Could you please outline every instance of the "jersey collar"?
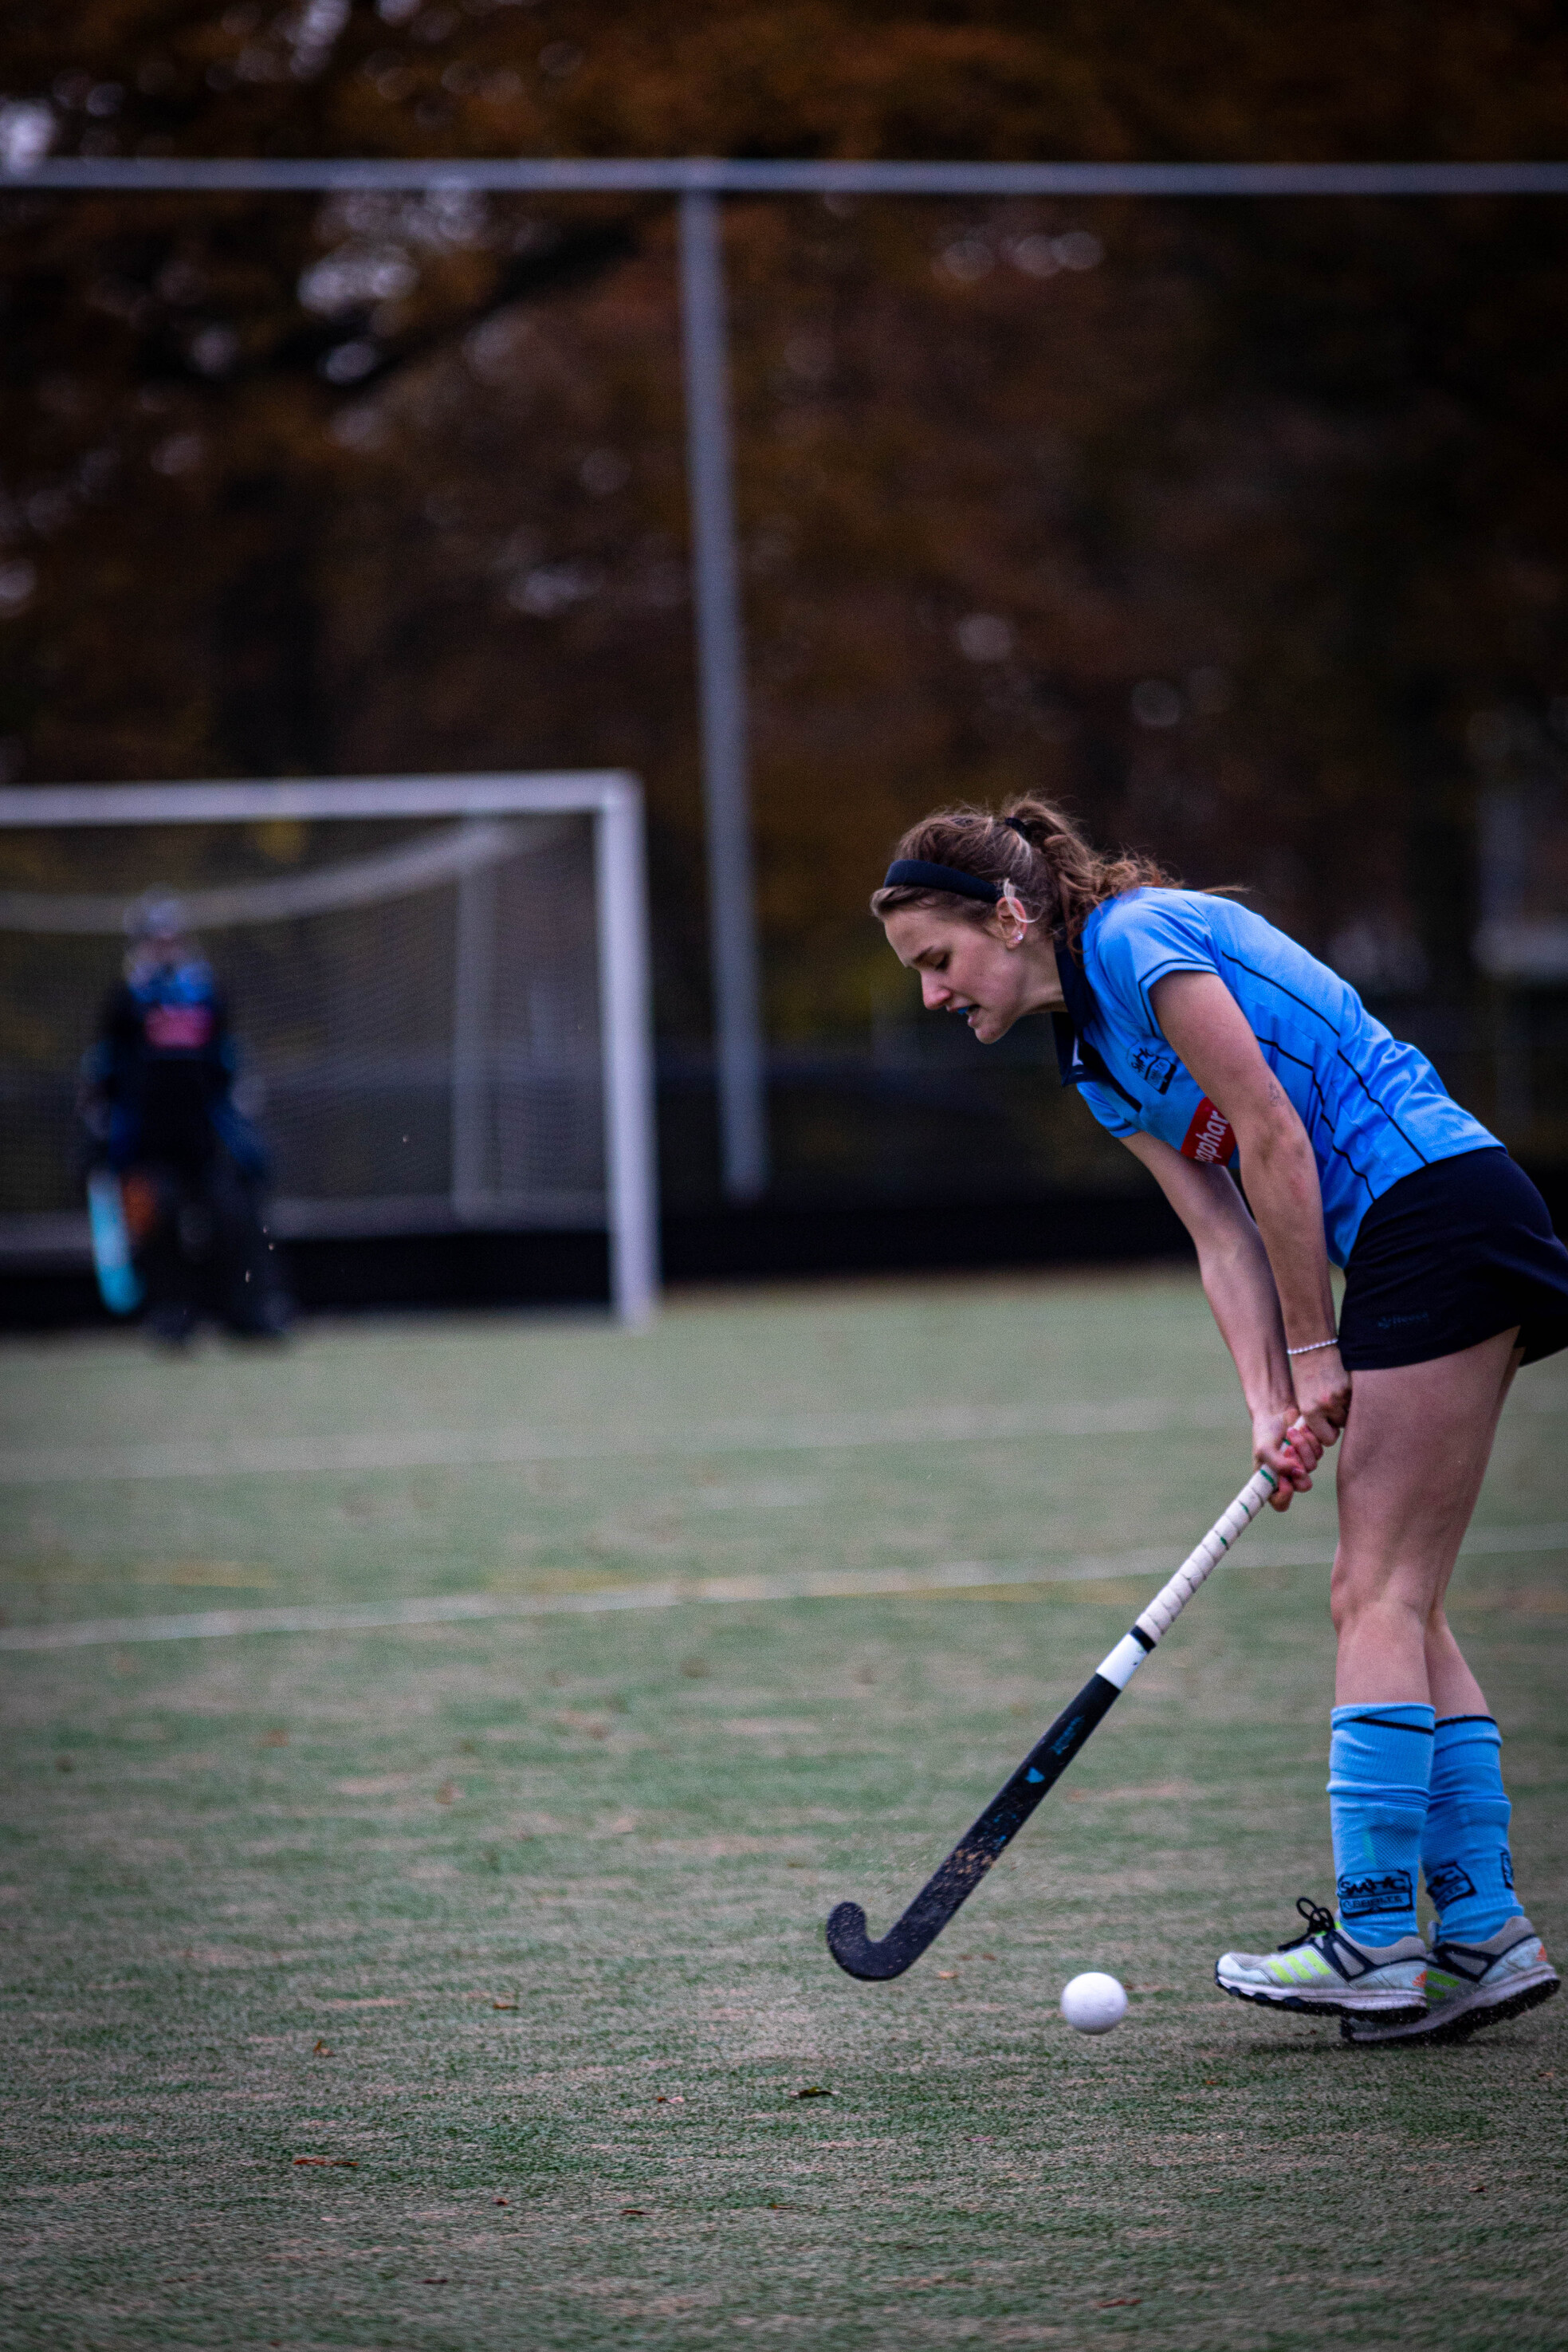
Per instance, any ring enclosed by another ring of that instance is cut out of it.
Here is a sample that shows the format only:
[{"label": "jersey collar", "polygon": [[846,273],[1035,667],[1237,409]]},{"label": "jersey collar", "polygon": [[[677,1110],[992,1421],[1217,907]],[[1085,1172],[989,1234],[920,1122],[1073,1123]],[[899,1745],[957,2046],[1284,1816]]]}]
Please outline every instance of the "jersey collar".
[{"label": "jersey collar", "polygon": [[1142,1112],[1143,1104],[1113,1077],[1097,1049],[1087,1039],[1085,1033],[1096,1009],[1081,957],[1073,952],[1061,924],[1052,929],[1056,967],[1064,1006],[1051,1013],[1061,1083],[1064,1088],[1089,1081],[1109,1087],[1136,1111]]}]

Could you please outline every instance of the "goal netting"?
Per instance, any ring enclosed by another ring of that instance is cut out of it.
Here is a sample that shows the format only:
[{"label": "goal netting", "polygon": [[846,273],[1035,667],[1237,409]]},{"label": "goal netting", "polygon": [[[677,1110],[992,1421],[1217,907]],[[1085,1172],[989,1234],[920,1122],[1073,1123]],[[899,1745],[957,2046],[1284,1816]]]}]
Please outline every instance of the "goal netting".
[{"label": "goal netting", "polygon": [[85,1248],[77,1075],[126,952],[127,915],[150,893],[174,898],[227,995],[242,1066],[237,1098],[262,1128],[275,1164],[272,1226],[281,1236],[398,1234],[465,1227],[608,1230],[617,1306],[632,1318],[645,1311],[653,1288],[653,1214],[639,792],[629,778],[594,775],[263,785],[78,788],[0,793],[0,1241],[7,1256]]}]

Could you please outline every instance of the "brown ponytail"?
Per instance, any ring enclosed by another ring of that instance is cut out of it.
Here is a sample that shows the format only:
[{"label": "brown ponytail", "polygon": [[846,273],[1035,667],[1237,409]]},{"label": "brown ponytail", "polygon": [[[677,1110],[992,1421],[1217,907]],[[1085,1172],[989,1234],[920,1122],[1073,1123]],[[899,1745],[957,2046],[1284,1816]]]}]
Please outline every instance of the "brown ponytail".
[{"label": "brown ponytail", "polygon": [[[1059,925],[1073,941],[1095,906],[1137,887],[1180,887],[1155,860],[1138,852],[1103,856],[1067,814],[1036,794],[1023,794],[995,812],[967,803],[939,810],[918,822],[901,837],[894,856],[945,865],[995,883],[1010,885],[1030,918],[1052,929]],[[880,887],[871,898],[871,910],[880,920],[904,908],[930,905],[979,925],[992,913],[986,904],[959,895],[915,886]]]}]

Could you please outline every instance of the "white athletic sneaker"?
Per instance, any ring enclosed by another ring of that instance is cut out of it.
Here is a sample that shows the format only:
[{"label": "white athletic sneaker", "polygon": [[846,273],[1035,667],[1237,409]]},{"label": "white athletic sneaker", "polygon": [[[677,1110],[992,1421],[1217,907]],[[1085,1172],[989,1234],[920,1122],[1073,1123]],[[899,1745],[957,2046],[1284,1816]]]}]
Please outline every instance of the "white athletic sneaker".
[{"label": "white athletic sneaker", "polygon": [[1420,2021],[1426,2014],[1427,1946],[1419,1936],[1406,1937],[1385,1948],[1364,1948],[1344,1934],[1330,1911],[1302,1896],[1296,1907],[1307,1923],[1303,1932],[1269,1954],[1226,1953],[1216,1965],[1215,1977],[1220,1989],[1245,2000],[1308,2014],[1361,2018],[1385,2025]]},{"label": "white athletic sneaker", "polygon": [[1559,1978],[1547,1958],[1542,1942],[1527,1918],[1520,1915],[1483,1943],[1473,1945],[1440,1939],[1431,1944],[1427,1963],[1427,2014],[1422,2019],[1396,2025],[1382,2021],[1367,2026],[1348,2018],[1342,2022],[1343,2037],[1356,2043],[1406,2040],[1437,2042],[1460,2040],[1481,2028],[1516,2015],[1551,1998],[1559,1990]]}]

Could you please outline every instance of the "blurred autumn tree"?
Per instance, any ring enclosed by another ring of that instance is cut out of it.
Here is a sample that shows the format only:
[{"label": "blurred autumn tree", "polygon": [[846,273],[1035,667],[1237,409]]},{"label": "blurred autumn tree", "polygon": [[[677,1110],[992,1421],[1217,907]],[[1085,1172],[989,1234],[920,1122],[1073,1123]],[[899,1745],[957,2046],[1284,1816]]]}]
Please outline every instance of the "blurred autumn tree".
[{"label": "blurred autumn tree", "polygon": [[[1047,782],[1110,836],[1149,843],[1193,880],[1229,879],[1384,996],[1486,1114],[1489,1064],[1474,1053],[1472,827],[1478,772],[1507,757],[1550,772],[1568,714],[1563,626],[1568,241],[1558,200],[1176,204],[732,203],[727,209],[758,848],[787,1187],[975,1181],[976,1131],[922,1084],[923,1110],[887,1108],[912,1008],[862,908],[894,834],[934,798]],[[673,1066],[704,1047],[707,1010],[672,223],[664,201],[52,195],[26,188],[0,198],[5,268],[0,731],[14,782],[627,764],[644,776],[653,817],[661,1024]],[[315,155],[577,153],[1200,159],[1551,156],[1563,151],[1568,33],[1550,5],[722,5],[722,0],[302,0],[288,8],[180,0],[13,0],[0,38],[0,142],[49,135],[55,152]],[[1061,1178],[1105,1168],[1097,1145],[1020,1066],[996,1162]],[[864,1075],[870,1035],[886,1079],[879,1103]],[[852,1062],[848,1087],[821,1090],[834,1052]]]}]

